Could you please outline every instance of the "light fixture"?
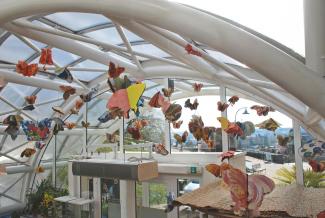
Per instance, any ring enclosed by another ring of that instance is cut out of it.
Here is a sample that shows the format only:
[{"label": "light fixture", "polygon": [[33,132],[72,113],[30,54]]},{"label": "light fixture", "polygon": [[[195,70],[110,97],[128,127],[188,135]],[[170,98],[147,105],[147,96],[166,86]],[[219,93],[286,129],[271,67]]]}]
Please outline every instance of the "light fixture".
[{"label": "light fixture", "polygon": [[245,108],[245,111],[241,114],[245,115],[249,115],[250,114],[247,110],[247,108]]}]

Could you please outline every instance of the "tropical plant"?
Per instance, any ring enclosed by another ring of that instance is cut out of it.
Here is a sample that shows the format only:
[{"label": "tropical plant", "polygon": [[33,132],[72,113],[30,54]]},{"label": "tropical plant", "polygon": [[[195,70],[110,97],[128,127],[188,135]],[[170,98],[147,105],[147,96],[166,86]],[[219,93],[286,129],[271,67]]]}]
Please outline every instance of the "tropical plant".
[{"label": "tropical plant", "polygon": [[[306,187],[321,188],[325,188],[325,173],[321,173],[315,172],[310,169],[306,169],[308,170],[304,170],[304,186]],[[274,178],[277,180],[282,184],[292,184],[296,182],[296,166],[292,166],[292,168],[290,169],[284,167],[278,170],[276,173],[277,176]]]},{"label": "tropical plant", "polygon": [[30,214],[37,215],[41,215],[44,217],[55,217],[55,213],[54,202],[54,198],[62,196],[68,195],[68,191],[67,189],[63,189],[57,188],[52,186],[50,180],[43,180],[38,184],[37,183],[36,188],[35,190],[31,190],[27,192],[27,204],[26,208],[25,213]]}]

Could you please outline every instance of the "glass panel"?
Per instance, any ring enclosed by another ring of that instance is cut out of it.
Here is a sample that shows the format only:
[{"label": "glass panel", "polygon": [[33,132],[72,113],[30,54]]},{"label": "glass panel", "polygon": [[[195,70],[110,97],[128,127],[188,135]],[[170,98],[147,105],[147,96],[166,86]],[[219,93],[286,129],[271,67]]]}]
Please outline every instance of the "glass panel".
[{"label": "glass panel", "polygon": [[[217,151],[221,151],[222,147],[222,139],[221,134],[220,123],[215,119],[220,116],[221,116],[221,112],[217,110],[217,103],[221,97],[218,96],[200,96],[196,97],[192,97],[185,99],[180,99],[174,102],[183,106],[181,118],[178,120],[182,120],[183,122],[179,129],[174,128],[171,124],[171,129],[172,151],[209,151],[213,152]],[[197,141],[196,139],[189,131],[188,125],[194,115],[201,116],[203,122],[205,127],[212,127],[215,129],[208,140],[212,140],[212,146],[209,147],[204,140]],[[192,104],[196,98],[199,104],[196,110],[192,110],[184,107],[186,99],[189,99]],[[181,137],[186,130],[189,134],[184,143],[178,142],[173,135],[177,134]]]},{"label": "glass panel", "polygon": [[210,55],[219,61],[225,63],[237,65],[243,67],[248,68],[247,66],[224,54],[220,52],[210,50],[206,50]]},{"label": "glass panel", "polygon": [[152,183],[136,183],[136,191],[137,209],[136,213],[138,218],[149,218],[153,217],[158,218],[167,218],[167,213],[165,213],[165,211],[167,204],[167,190],[166,185],[162,184]]},{"label": "glass panel", "polygon": [[61,13],[56,13],[46,16],[46,18],[55,22],[70,29],[74,31],[76,31],[94,26],[111,22],[109,19],[102,15],[97,14],[83,13],[72,12],[66,13],[67,12],[63,12]]},{"label": "glass panel", "polygon": [[106,42],[112,44],[123,44],[123,40],[121,38],[119,34],[115,28],[116,27],[110,27],[112,28],[108,28],[95,31],[84,34],[87,36],[95,39],[101,41]]},{"label": "glass panel", "polygon": [[115,179],[103,179],[102,177],[101,182],[101,218],[117,218],[121,217],[120,198],[120,187],[119,180]]},{"label": "glass panel", "polygon": [[[101,72],[83,71],[71,71],[72,74],[79,79],[85,81],[90,81],[105,73],[106,72]],[[75,65],[75,67],[87,68],[100,69],[108,69],[108,67],[107,66],[93,61],[87,60]]]},{"label": "glass panel", "polygon": [[[200,187],[200,182],[196,179],[177,179],[177,195],[178,197],[186,193],[188,193]],[[188,206],[181,206],[179,207],[178,208],[178,217],[181,218],[195,218],[200,217],[200,213],[196,211],[192,211],[192,209]]]},{"label": "glass panel", "polygon": [[151,55],[158,57],[170,57],[170,55],[162,50],[158,48],[153,45],[149,44],[143,44],[139,45],[136,45],[132,46],[132,49],[135,51],[140,52]]},{"label": "glass panel", "polygon": [[69,64],[75,60],[76,60],[80,57],[78,56],[56,48],[53,48],[52,51],[53,56],[53,60],[59,64],[59,65],[64,66]]},{"label": "glass panel", "polygon": [[122,27],[127,38],[131,43],[137,41],[144,41],[144,39],[143,39],[137,35],[132,32],[131,32],[125,28]]},{"label": "glass panel", "polygon": [[18,60],[25,60],[35,53],[36,52],[16,37],[12,35],[0,46],[0,60],[13,63],[15,64],[18,63]]}]

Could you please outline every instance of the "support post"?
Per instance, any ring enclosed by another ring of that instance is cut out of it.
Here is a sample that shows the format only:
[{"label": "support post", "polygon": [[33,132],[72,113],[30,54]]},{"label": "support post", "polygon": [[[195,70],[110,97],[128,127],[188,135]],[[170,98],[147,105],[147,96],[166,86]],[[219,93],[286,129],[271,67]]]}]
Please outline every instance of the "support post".
[{"label": "support post", "polygon": [[304,185],[303,166],[303,162],[302,158],[299,154],[299,150],[301,146],[301,134],[300,127],[299,123],[295,120],[293,120],[294,139],[295,156],[296,174],[296,181],[298,185]]},{"label": "support post", "polygon": [[[165,146],[167,150],[169,150],[170,155],[171,153],[171,146],[170,129],[170,123],[166,120],[165,119],[164,131],[165,130],[164,132],[164,136]],[[168,89],[168,80],[170,79],[166,78],[164,80],[164,88]]]},{"label": "support post", "polygon": [[121,218],[136,218],[136,210],[135,191],[135,181],[125,180],[120,180],[120,198],[121,214]]},{"label": "support post", "polygon": [[[229,145],[228,134],[224,131],[222,131],[222,150],[223,152],[228,151]],[[226,87],[222,86],[219,87],[220,100],[221,102],[225,102],[227,101],[226,96]],[[221,116],[227,118],[227,108],[225,111],[221,112]]]}]

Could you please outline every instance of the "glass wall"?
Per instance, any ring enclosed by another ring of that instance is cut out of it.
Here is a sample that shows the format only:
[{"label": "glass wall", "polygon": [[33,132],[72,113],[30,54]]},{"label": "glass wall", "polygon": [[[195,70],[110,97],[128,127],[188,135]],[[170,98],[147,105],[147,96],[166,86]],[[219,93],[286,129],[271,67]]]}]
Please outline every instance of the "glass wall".
[{"label": "glass wall", "polygon": [[[179,197],[184,194],[187,193],[188,193],[200,187],[200,183],[198,179],[191,179],[185,178],[187,179],[177,179],[177,197]],[[192,209],[188,206],[182,206],[178,207],[178,218],[198,218],[200,217],[200,213],[196,211],[192,211]]]}]

